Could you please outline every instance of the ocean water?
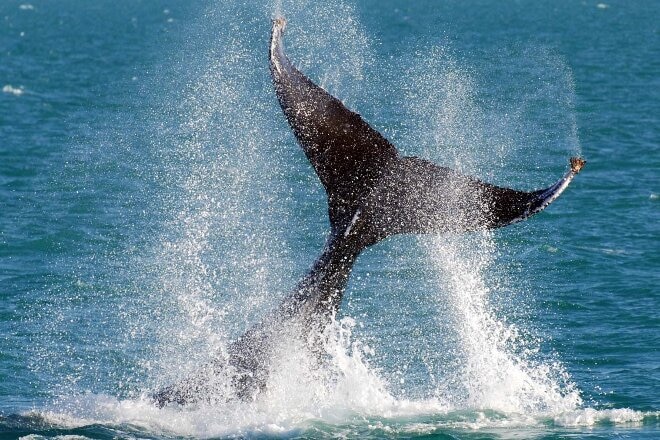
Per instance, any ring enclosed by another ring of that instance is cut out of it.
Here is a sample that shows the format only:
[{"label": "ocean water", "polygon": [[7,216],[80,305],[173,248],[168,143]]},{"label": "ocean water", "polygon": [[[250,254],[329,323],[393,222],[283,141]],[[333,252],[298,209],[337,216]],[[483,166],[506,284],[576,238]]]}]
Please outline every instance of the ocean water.
[{"label": "ocean water", "polygon": [[[660,46],[658,1],[396,1],[302,0],[195,2],[118,0],[111,2],[5,0],[0,3],[0,434],[0,438],[416,438],[467,439],[660,438]],[[391,238],[367,250],[356,263],[340,312],[327,331],[327,362],[324,371],[312,370],[304,352],[292,345],[279,346],[268,391],[255,403],[230,402],[159,409],[149,402],[148,393],[187,375],[219,353],[290,291],[321,251],[328,228],[325,193],[286,124],[270,83],[267,54],[271,17],[287,17],[286,48],[297,66],[371,123],[407,155],[417,155],[501,185],[530,190],[551,184],[566,170],[570,155],[585,156],[588,165],[559,199],[544,212],[523,223],[487,233]]]}]

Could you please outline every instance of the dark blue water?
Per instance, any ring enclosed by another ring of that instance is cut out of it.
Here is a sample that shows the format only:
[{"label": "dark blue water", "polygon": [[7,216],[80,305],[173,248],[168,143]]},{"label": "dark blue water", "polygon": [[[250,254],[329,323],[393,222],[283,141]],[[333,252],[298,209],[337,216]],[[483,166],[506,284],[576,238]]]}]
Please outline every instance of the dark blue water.
[{"label": "dark blue water", "polygon": [[[0,438],[340,437],[525,438],[660,438],[660,120],[660,5],[656,1],[462,2],[242,2],[80,1],[5,2],[0,9]],[[291,134],[272,91],[267,56],[270,20],[277,13],[288,17],[287,50],[298,66],[387,136],[404,154],[422,156],[501,185],[529,190],[550,184],[567,169],[569,155],[583,155],[589,163],[558,201],[530,221],[490,233],[432,237],[395,237],[368,250],[359,258],[337,320],[328,331],[328,372],[310,372],[310,360],[294,346],[281,346],[268,393],[258,402],[157,410],[145,397],[149,391],[188,375],[277,303],[306,271],[323,245],[328,226],[324,191]]]}]

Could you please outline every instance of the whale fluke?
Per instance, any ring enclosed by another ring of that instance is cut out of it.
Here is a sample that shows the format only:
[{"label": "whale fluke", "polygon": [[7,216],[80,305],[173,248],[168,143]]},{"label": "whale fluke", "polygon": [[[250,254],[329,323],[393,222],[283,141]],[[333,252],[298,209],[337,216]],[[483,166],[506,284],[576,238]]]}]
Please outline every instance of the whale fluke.
[{"label": "whale fluke", "polygon": [[585,163],[581,158],[571,158],[571,169],[555,184],[545,189],[528,192],[495,186],[417,157],[401,157],[394,146],[356,113],[345,107],[341,102],[313,82],[293,66],[284,51],[283,38],[286,22],[282,17],[273,21],[270,45],[270,67],[277,97],[291,129],[327,191],[331,226],[336,231],[345,230],[354,220],[362,219],[361,245],[368,246],[394,234],[461,232],[505,226],[525,219],[544,209],[559,196]]}]

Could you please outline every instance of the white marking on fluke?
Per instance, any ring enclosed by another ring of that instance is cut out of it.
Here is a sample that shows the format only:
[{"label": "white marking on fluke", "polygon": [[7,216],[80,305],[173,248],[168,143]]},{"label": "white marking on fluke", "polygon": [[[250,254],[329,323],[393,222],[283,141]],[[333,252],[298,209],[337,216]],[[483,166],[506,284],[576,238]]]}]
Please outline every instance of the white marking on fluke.
[{"label": "white marking on fluke", "polygon": [[349,225],[344,233],[344,237],[347,237],[355,224],[359,218],[359,217],[361,213],[361,209],[357,209],[354,215],[351,220],[351,221]]},{"label": "white marking on fluke", "polygon": [[[273,25],[271,43],[270,49],[271,55],[271,60],[278,74],[282,74],[282,67],[280,63],[280,58],[283,58],[284,55],[281,51],[281,37],[286,27],[286,20],[282,17],[278,17],[273,20]],[[280,52],[278,57],[273,56],[276,51]]]}]

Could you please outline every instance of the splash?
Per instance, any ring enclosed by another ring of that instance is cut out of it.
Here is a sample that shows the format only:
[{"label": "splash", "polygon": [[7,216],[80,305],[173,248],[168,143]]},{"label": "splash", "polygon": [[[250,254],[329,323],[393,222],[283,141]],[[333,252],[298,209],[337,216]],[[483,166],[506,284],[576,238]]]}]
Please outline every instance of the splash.
[{"label": "splash", "polygon": [[644,426],[655,427],[660,419],[660,413],[628,410],[598,410],[588,409],[578,410],[548,418],[519,414],[504,415],[493,411],[454,411],[435,401],[398,401],[395,405],[381,404],[378,408],[381,414],[354,412],[345,407],[337,408],[321,405],[306,408],[307,411],[283,411],[263,406],[258,410],[253,406],[231,408],[207,407],[186,411],[175,409],[158,410],[148,402],[141,400],[120,400],[106,395],[90,395],[75,401],[75,412],[51,411],[31,411],[21,416],[26,426],[54,428],[75,430],[72,434],[79,435],[87,429],[93,438],[98,437],[104,428],[111,436],[141,437],[159,435],[168,437],[181,436],[200,438],[226,438],[264,436],[318,438],[334,438],[341,436],[352,438],[377,438],[399,436],[405,437],[434,434],[442,436],[470,433],[490,437],[503,436],[514,438],[546,438],[551,427],[555,433],[565,430],[571,435],[576,435],[575,428],[587,428],[590,436],[600,428],[606,432],[613,427],[631,428]]},{"label": "splash", "polygon": [[388,429],[387,424],[426,414],[445,414],[448,409],[445,403],[437,399],[414,401],[396,398],[387,391],[387,385],[367,361],[372,350],[353,337],[353,330],[356,323],[351,317],[332,321],[324,333],[324,342],[328,355],[323,361],[324,369],[313,368],[317,362],[296,338],[288,339],[277,347],[268,391],[256,402],[220,401],[189,406],[184,408],[175,406],[158,409],[148,397],[121,400],[108,395],[88,394],[70,397],[59,401],[56,409],[26,414],[44,419],[50,424],[73,429],[96,425],[115,427],[128,432],[208,438],[249,435],[290,435],[304,433],[306,437],[332,437],[338,426],[346,426],[349,432],[363,425],[362,429],[371,430],[378,424]]},{"label": "splash", "polygon": [[473,171],[494,160],[501,162],[505,160],[511,144],[505,138],[488,133],[489,143],[489,152],[483,152],[473,147],[483,142],[487,123],[478,105],[477,98],[477,87],[475,81],[459,64],[448,50],[442,47],[433,47],[427,52],[417,52],[410,61],[405,77],[409,79],[403,84],[406,98],[406,108],[412,120],[414,137],[405,143],[416,146],[427,158],[442,154],[446,162],[459,169]]},{"label": "splash", "polygon": [[[400,102],[410,126],[400,141],[402,147],[413,148],[412,154],[419,154],[462,171],[505,186],[514,186],[521,173],[534,180],[525,184],[540,187],[552,180],[557,171],[548,166],[548,157],[553,158],[552,165],[565,163],[566,156],[579,156],[581,151],[575,107],[575,85],[571,69],[560,55],[547,48],[499,48],[496,52],[485,54],[483,64],[468,66],[461,63],[461,57],[447,45],[436,45],[403,58],[402,62],[406,64],[404,79],[397,78],[393,86],[404,91],[405,100]],[[516,81],[503,81],[502,76],[516,75]],[[546,172],[537,171],[542,160]]]},{"label": "splash", "polygon": [[[446,340],[442,348],[452,355],[443,361],[450,368],[443,368],[437,392],[448,397],[454,406],[465,408],[483,408],[510,413],[530,414],[557,413],[574,410],[582,404],[580,395],[561,363],[542,358],[539,347],[540,339],[503,318],[493,303],[501,288],[512,284],[502,269],[497,267],[497,258],[503,250],[490,231],[461,236],[423,237],[418,240],[432,264],[430,269],[435,272],[436,288],[437,325]],[[414,136],[406,143],[418,146],[423,155],[472,175],[485,175],[492,179],[495,170],[506,167],[518,152],[520,143],[515,134],[526,123],[515,108],[535,99],[524,92],[520,94],[521,103],[499,113],[482,91],[474,70],[463,67],[447,48],[435,47],[428,54],[416,53],[407,72],[406,95],[407,111],[415,125]],[[453,197],[463,198],[463,188],[455,187]],[[566,96],[573,96],[570,86]],[[504,298],[504,302],[521,299]]]},{"label": "splash", "polygon": [[459,360],[459,366],[451,383],[461,389],[441,389],[440,393],[452,394],[456,405],[469,408],[486,408],[509,413],[535,414],[558,413],[575,410],[582,404],[579,393],[560,363],[550,363],[537,360],[538,341],[531,340],[515,325],[497,316],[490,302],[493,291],[492,265],[497,245],[491,233],[484,232],[465,237],[448,237],[432,240],[425,246],[427,253],[433,260],[442,293],[438,294],[437,301],[448,303],[441,306],[447,308],[459,340],[454,353]]},{"label": "splash", "polygon": [[[206,30],[186,44],[185,58],[190,53],[203,53],[200,60],[180,66],[178,73],[185,81],[175,81],[174,100],[154,117],[165,120],[156,132],[164,133],[152,147],[159,166],[155,171],[158,182],[167,190],[158,194],[155,206],[164,219],[161,233],[155,237],[149,260],[153,260],[146,275],[149,292],[144,296],[142,310],[151,307],[158,319],[151,330],[158,340],[144,364],[154,382],[149,387],[153,389],[185,378],[213,359],[225,357],[228,344],[268,312],[295,284],[293,267],[297,264],[307,268],[305,262],[289,260],[284,228],[292,228],[292,191],[300,192],[285,185],[297,171],[285,154],[291,143],[283,140],[277,116],[267,68],[251,48],[254,32],[247,28],[238,29],[232,25],[239,16],[256,22],[254,11],[239,5],[213,5],[206,13]],[[276,3],[275,8],[305,24],[308,33],[315,31],[312,59],[326,59],[322,54],[353,54],[331,69],[320,65],[321,75],[330,86],[338,87],[346,75],[354,80],[346,83],[358,84],[365,44],[359,47],[364,38],[350,8],[340,2],[335,9],[327,7],[306,7],[299,3]],[[144,332],[144,325],[135,315],[127,318],[132,333]],[[284,364],[291,357],[306,365],[304,355],[289,353],[280,359]],[[281,396],[273,396],[272,401],[288,400]],[[259,22],[268,25],[268,20],[261,16]],[[212,33],[212,41],[203,38]],[[331,13],[336,21],[328,20]]]},{"label": "splash", "polygon": [[[182,376],[222,353],[229,339],[246,324],[241,318],[249,320],[276,298],[278,289],[270,289],[281,281],[279,270],[286,251],[278,235],[288,215],[279,208],[278,197],[287,193],[281,190],[278,144],[271,144],[277,130],[264,117],[267,113],[260,89],[250,90],[249,85],[257,81],[249,66],[256,61],[247,48],[244,37],[226,26],[221,26],[218,40],[203,59],[206,63],[190,74],[177,99],[180,103],[171,117],[178,126],[165,149],[157,144],[159,162],[164,165],[163,184],[172,188],[159,199],[166,218],[162,234],[154,244],[155,274],[156,284],[148,300],[166,317],[155,331],[161,340],[158,348],[165,379]],[[171,365],[182,365],[181,370],[172,372]],[[247,98],[256,94],[257,100]]]}]

